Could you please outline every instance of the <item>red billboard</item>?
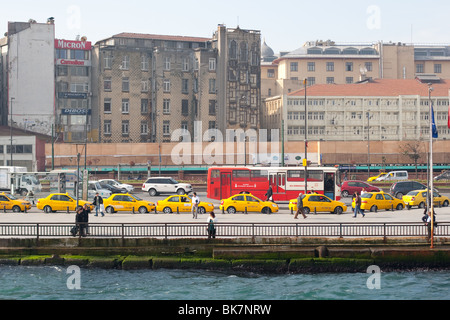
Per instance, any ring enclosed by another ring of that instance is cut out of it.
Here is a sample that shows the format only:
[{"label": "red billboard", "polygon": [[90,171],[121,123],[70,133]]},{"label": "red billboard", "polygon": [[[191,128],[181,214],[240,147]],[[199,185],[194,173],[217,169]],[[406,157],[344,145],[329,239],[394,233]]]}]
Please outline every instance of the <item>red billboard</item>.
[{"label": "red billboard", "polygon": [[55,39],[55,48],[60,49],[80,50],[87,50],[85,51],[91,50],[91,42],[85,41],[74,41],[58,39]]}]

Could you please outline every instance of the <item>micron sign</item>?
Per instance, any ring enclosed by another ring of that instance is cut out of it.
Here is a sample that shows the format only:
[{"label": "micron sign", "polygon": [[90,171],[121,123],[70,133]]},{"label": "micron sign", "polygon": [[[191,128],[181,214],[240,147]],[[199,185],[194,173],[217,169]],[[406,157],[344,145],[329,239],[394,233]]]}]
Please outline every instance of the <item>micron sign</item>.
[{"label": "micron sign", "polygon": [[91,50],[91,42],[83,41],[73,41],[67,40],[55,39],[55,48],[60,49],[82,50]]}]

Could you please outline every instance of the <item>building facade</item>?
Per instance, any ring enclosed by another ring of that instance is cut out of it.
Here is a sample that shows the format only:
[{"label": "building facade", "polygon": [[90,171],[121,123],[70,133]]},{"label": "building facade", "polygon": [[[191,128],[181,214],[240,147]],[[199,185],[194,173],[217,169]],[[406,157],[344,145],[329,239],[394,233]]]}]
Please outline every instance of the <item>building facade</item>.
[{"label": "building facade", "polygon": [[[388,141],[421,140],[429,139],[429,127],[430,123],[428,89],[428,77],[423,83],[419,79],[389,79],[369,80],[355,84],[330,84],[316,85],[306,88],[306,97],[304,88],[288,94],[270,98],[265,100],[264,117],[269,128],[279,128],[284,121],[285,136],[288,141],[305,141],[305,135],[309,141],[356,141],[367,140]],[[450,80],[434,79],[431,101],[434,107],[435,119],[440,139],[450,139],[450,131],[448,123]],[[305,101],[307,107],[305,113]]]}]

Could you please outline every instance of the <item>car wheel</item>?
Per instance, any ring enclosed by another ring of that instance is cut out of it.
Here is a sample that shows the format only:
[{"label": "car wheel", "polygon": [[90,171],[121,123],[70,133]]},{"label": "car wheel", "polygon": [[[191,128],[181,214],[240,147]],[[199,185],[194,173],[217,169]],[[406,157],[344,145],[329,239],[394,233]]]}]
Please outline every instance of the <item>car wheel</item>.
[{"label": "car wheel", "polygon": [[170,207],[166,207],[163,209],[163,213],[167,214],[172,213],[172,211]]},{"label": "car wheel", "polygon": [[148,213],[148,212],[147,208],[142,206],[143,207],[141,207],[138,209],[139,213],[143,214]]},{"label": "car wheel", "polygon": [[228,207],[227,212],[230,214],[235,214],[236,213],[236,209],[233,207]]},{"label": "car wheel", "polygon": [[261,212],[261,213],[265,214],[269,214],[272,213],[271,209],[268,207],[264,207]]},{"label": "car wheel", "polygon": [[396,210],[403,210],[403,205],[402,204],[398,204],[396,208]]},{"label": "car wheel", "polygon": [[338,215],[342,214],[343,212],[343,208],[339,206],[335,208],[334,213]]},{"label": "car wheel", "polygon": [[203,207],[199,207],[198,209],[198,213],[203,214],[205,214],[206,213],[206,209]]},{"label": "car wheel", "polygon": [[305,214],[309,214],[310,212],[310,208],[306,207],[304,207],[303,210]]},{"label": "car wheel", "polygon": [[377,212],[378,209],[376,205],[375,205],[370,208],[370,212]]},{"label": "car wheel", "polygon": [[52,208],[49,206],[45,206],[44,208],[44,212],[47,213],[52,213]]},{"label": "car wheel", "polygon": [[349,192],[346,190],[345,190],[341,192],[342,197],[348,197],[349,196]]},{"label": "car wheel", "polygon": [[114,208],[112,206],[108,206],[105,210],[106,210],[106,212],[111,214],[114,213]]},{"label": "car wheel", "polygon": [[402,199],[402,198],[404,194],[401,192],[400,192],[396,194],[396,198],[401,199]]},{"label": "car wheel", "polygon": [[421,209],[425,207],[425,203],[423,202],[421,202],[418,207]]},{"label": "car wheel", "polygon": [[152,188],[152,190],[151,188],[148,192],[151,197],[152,195],[152,197],[157,195],[157,191],[156,190]]},{"label": "car wheel", "polygon": [[446,199],[443,204],[443,207],[448,207],[449,205],[449,203]]},{"label": "car wheel", "polygon": [[178,195],[184,195],[185,194],[185,190],[183,189],[178,189],[177,192]]},{"label": "car wheel", "polygon": [[13,212],[17,213],[21,212],[21,208],[18,206],[14,206],[12,209]]}]

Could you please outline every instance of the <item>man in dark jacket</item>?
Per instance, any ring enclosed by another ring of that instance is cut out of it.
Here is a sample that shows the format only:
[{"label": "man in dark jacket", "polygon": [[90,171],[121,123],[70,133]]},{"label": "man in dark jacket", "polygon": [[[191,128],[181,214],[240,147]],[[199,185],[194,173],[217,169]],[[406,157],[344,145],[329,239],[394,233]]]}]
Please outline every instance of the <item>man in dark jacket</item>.
[{"label": "man in dark jacket", "polygon": [[294,217],[294,219],[298,219],[298,215],[301,214],[305,220],[307,217],[304,212],[303,205],[303,198],[302,200],[303,194],[301,193],[299,193],[299,195],[297,199],[297,211]]},{"label": "man in dark jacket", "polygon": [[95,209],[96,213],[95,216],[99,216],[98,215],[99,209],[103,218],[104,217],[103,206],[103,199],[99,194],[97,191],[96,195],[93,200],[93,205],[95,205]]}]

